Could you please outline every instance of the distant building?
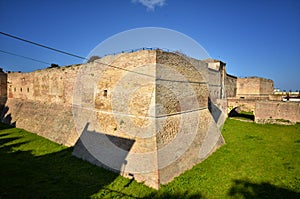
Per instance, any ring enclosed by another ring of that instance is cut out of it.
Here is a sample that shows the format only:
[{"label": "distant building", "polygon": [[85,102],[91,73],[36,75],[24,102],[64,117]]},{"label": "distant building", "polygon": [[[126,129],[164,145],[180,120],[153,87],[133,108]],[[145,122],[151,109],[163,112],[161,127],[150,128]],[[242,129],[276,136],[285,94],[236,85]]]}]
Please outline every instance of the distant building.
[{"label": "distant building", "polygon": [[237,98],[255,98],[259,99],[264,98],[268,99],[269,97],[269,95],[273,94],[274,88],[274,83],[272,80],[264,78],[258,77],[247,77],[245,78],[238,78],[236,88],[237,86]]}]

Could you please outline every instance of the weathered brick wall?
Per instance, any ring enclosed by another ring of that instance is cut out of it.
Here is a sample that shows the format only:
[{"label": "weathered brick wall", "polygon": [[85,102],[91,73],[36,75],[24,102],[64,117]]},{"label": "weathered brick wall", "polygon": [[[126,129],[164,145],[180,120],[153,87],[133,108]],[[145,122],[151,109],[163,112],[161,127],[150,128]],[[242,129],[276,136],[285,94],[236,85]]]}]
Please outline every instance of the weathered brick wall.
[{"label": "weathered brick wall", "polygon": [[207,83],[209,80],[208,67],[207,63],[206,63],[203,61],[188,57],[183,57],[196,68],[196,70],[200,72],[202,77],[206,80]]},{"label": "weathered brick wall", "polygon": [[265,98],[267,99],[269,95],[273,93],[274,88],[274,84],[273,81],[268,79],[255,77],[251,77],[247,78],[238,78],[237,81],[237,97],[240,98]]},{"label": "weathered brick wall", "polygon": [[20,73],[16,72],[8,73],[8,98],[20,99],[38,101],[38,102],[47,103],[66,104],[71,105],[73,98],[73,86],[77,73],[81,66],[68,66],[70,67],[52,68],[47,69],[43,70],[40,70],[28,73]]},{"label": "weathered brick wall", "polygon": [[300,122],[300,103],[294,102],[278,102],[270,101],[266,102],[258,101],[257,103],[256,101],[255,112],[255,122],[260,123],[278,123],[283,122],[286,120],[293,122],[291,123]]},{"label": "weathered brick wall", "polygon": [[228,113],[233,109],[237,107],[241,107],[239,108],[243,111],[250,112],[254,112],[255,109],[255,105],[257,101],[257,99],[230,99],[226,100],[228,101]]},{"label": "weathered brick wall", "polygon": [[282,101],[283,96],[282,95],[278,95],[277,93],[277,95],[273,94],[271,95],[269,95],[269,100],[274,101]]},{"label": "weathered brick wall", "polygon": [[[178,101],[184,101],[186,105],[179,108],[180,112],[188,111],[193,108],[194,99],[198,100],[199,104],[199,108],[207,108],[209,93],[208,95],[209,89],[205,78],[202,74],[202,70],[201,72],[186,59],[176,54],[171,53],[167,53],[158,51],[156,55],[156,60],[157,64],[156,69],[156,74],[157,78],[156,82],[157,86],[156,95],[156,103],[161,104],[165,104],[169,110],[165,110],[167,114],[176,113],[176,106],[179,106]],[[179,92],[177,93],[171,94],[172,90]],[[171,106],[169,105],[174,104]]]},{"label": "weathered brick wall", "polygon": [[216,103],[216,100],[221,98],[221,94],[222,84],[221,74],[220,71],[217,71],[213,69],[208,69],[209,77],[209,87],[210,97],[213,102]]},{"label": "weathered brick wall", "polygon": [[42,103],[35,101],[10,98],[6,103],[7,111],[2,121],[6,123],[15,125],[16,127],[25,129],[56,142],[68,146],[73,146],[78,139],[79,135],[77,133],[75,129],[72,112],[72,107],[68,105],[64,105],[52,103]]},{"label": "weathered brick wall", "polygon": [[274,82],[272,80],[263,78],[260,78],[260,94],[263,95],[269,95],[273,93],[274,89]]},{"label": "weathered brick wall", "polygon": [[5,74],[2,70],[1,68],[0,73],[0,118],[3,118],[4,111],[6,110],[5,107],[5,106],[7,99],[7,74]]},{"label": "weathered brick wall", "polygon": [[[192,133],[188,132],[181,134],[177,140],[173,144],[181,145],[188,140],[192,140],[186,151],[182,155],[175,158],[176,153],[180,154],[180,149],[171,153],[167,153],[163,151],[159,151],[158,156],[158,165],[160,166],[164,164],[171,156],[176,160],[172,162],[173,163],[159,169],[159,178],[161,184],[165,184],[169,182],[179,175],[184,171],[191,168],[195,165],[203,160],[213,153],[219,147],[224,144],[224,140],[220,133],[219,129],[217,125],[211,116],[211,114],[207,109],[190,114],[188,117],[194,118],[193,114],[199,114],[200,118],[198,125],[198,129],[196,134],[192,136]],[[197,124],[197,122],[192,120],[185,126],[191,126]],[[188,129],[182,129],[182,131],[186,131]],[[171,116],[174,117],[179,117],[177,116]],[[191,136],[187,138],[187,136]]]},{"label": "weathered brick wall", "polygon": [[260,93],[260,80],[257,78],[238,78],[237,81],[237,97],[245,97],[245,98],[249,95],[258,96]]},{"label": "weathered brick wall", "polygon": [[236,96],[237,84],[237,77],[233,76],[227,74],[225,78],[225,84],[226,98],[229,97],[234,97]]},{"label": "weathered brick wall", "polygon": [[[162,52],[157,52],[157,61],[156,74],[159,78],[156,82],[156,96],[155,103],[163,106],[165,110],[156,109],[157,125],[165,121],[162,129],[158,131],[156,135],[158,152],[157,160],[158,160],[160,183],[165,184],[172,180],[184,171],[191,168],[209,155],[224,142],[217,125],[208,109],[208,101],[210,86],[206,83],[207,68],[203,70],[204,63],[202,63],[202,70],[198,70],[192,63],[178,55]],[[180,154],[181,151],[182,155],[177,158],[173,157],[174,161],[170,164],[164,167],[163,166],[169,158],[176,154]],[[220,80],[220,73],[216,72],[215,76],[208,74],[209,81],[214,81],[217,77],[218,83]],[[175,147],[168,152],[165,148],[169,147],[172,144],[178,146],[183,145],[176,150]],[[180,79],[169,70],[173,70],[183,76],[183,79]],[[193,127],[198,126],[195,132],[193,134]],[[191,142],[187,145],[188,139]],[[186,147],[186,151],[182,151]],[[179,93],[173,93],[177,91]]]},{"label": "weathered brick wall", "polygon": [[8,97],[5,105],[6,107],[2,115],[2,121],[14,125],[19,128],[23,128],[27,130],[47,138],[58,143],[70,146],[74,145],[79,136],[76,132],[75,129],[72,112],[73,90],[74,81],[77,75],[78,69],[82,66],[68,66],[70,67],[55,68],[40,70],[29,73],[12,72],[7,74],[8,90],[7,95]]},{"label": "weathered brick wall", "polygon": [[6,99],[7,95],[7,74],[4,73],[0,67],[0,97],[5,97]]}]

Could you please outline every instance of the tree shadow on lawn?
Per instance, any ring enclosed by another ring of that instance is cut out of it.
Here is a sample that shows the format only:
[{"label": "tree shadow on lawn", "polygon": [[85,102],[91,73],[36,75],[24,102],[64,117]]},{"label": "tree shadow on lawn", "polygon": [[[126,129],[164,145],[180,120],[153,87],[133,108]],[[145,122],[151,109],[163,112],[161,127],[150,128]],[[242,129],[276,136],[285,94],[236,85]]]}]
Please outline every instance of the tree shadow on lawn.
[{"label": "tree shadow on lawn", "polygon": [[257,183],[253,183],[243,180],[235,180],[234,183],[229,192],[228,195],[235,198],[243,198],[247,199],[262,198],[279,199],[288,198],[286,199],[300,198],[300,193],[295,192],[287,189],[278,187],[267,182],[263,182],[258,184]]}]

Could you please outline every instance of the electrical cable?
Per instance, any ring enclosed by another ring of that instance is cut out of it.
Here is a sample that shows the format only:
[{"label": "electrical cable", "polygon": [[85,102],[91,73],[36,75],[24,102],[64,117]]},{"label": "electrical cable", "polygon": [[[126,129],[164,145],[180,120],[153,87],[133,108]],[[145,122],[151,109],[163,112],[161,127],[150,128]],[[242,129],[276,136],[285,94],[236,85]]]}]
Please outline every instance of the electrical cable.
[{"label": "electrical cable", "polygon": [[[88,60],[87,58],[71,53],[64,51],[51,47],[35,42],[19,37],[6,33],[2,32],[0,32],[0,34],[10,37],[14,39],[15,39],[28,43],[44,48],[61,53],[67,55],[75,57],[80,59],[87,60]],[[108,64],[100,62],[96,60],[95,62],[99,63],[100,64],[106,65],[106,66],[121,70],[134,73],[140,75],[142,75],[155,78],[154,76],[143,73],[138,72],[129,70],[127,69],[116,66],[115,66]]]},{"label": "electrical cable", "polygon": [[39,60],[29,57],[21,55],[6,51],[0,49],[0,52],[15,56],[30,60],[42,63],[49,65],[52,65],[50,63],[43,61]]},{"label": "electrical cable", "polygon": [[0,33],[0,34],[13,38],[19,40],[35,45],[41,47],[51,50],[64,54],[75,57],[86,60],[87,59],[81,56],[70,53],[54,48],[41,44],[31,41],[30,41],[26,39],[21,38],[7,33],[1,32]]},{"label": "electrical cable", "polygon": [[[44,48],[60,53],[71,56],[81,59],[85,60],[89,60],[87,58],[71,53],[61,50],[51,47],[35,42],[19,37],[3,32],[0,31],[0,35],[1,33],[2,35],[28,43]],[[155,76],[139,72],[134,71],[127,69],[112,65],[95,60],[95,62],[109,67],[125,71],[140,75],[154,78],[154,79],[158,78],[156,77]],[[163,80],[165,79],[161,79],[159,80]],[[170,80],[165,80],[168,81]],[[198,83],[200,82],[195,82]]]}]

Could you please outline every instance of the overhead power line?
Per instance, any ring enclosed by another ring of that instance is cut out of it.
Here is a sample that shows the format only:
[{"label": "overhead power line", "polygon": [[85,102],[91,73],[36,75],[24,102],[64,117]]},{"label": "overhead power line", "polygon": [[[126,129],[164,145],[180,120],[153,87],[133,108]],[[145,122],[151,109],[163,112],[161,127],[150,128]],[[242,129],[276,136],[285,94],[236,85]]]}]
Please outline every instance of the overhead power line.
[{"label": "overhead power line", "polygon": [[[0,32],[0,34],[13,38],[18,40],[32,44],[40,47],[44,48],[61,53],[67,55],[75,57],[80,59],[87,60],[88,60],[87,58],[71,53],[54,48],[41,44],[25,39],[9,34],[8,33]],[[112,65],[101,62],[97,61],[94,61],[100,64],[105,65],[109,67],[125,71],[134,73],[140,75],[149,76],[147,77],[152,77],[156,78],[154,76],[139,72],[128,70],[130,69],[127,69]]]},{"label": "overhead power line", "polygon": [[[75,57],[80,59],[87,60],[88,60],[87,58],[71,53],[64,51],[51,47],[41,44],[35,42],[22,38],[6,33],[2,32],[0,32],[0,34],[25,42],[38,46],[44,48],[61,53],[67,55]],[[123,68],[109,64],[105,63],[95,60],[95,62],[112,68],[129,72],[140,75],[149,77],[156,78],[155,76],[147,74],[140,72],[134,71],[124,68]],[[142,48],[145,49],[149,49],[147,48]],[[163,80],[165,79],[161,79],[159,80]],[[24,55],[23,57],[25,57]],[[168,81],[167,79],[166,81]]]},{"label": "overhead power line", "polygon": [[[80,59],[87,60],[88,60],[87,58],[71,53],[64,51],[51,47],[41,44],[35,42],[19,37],[3,32],[0,31],[0,34],[25,42],[38,46],[44,48],[61,53],[67,55],[75,57]],[[109,67],[125,71],[133,73],[140,75],[156,78],[156,77],[151,75],[135,71],[134,71],[116,66],[105,63],[96,60],[94,61],[100,64],[105,65]],[[143,50],[145,49],[149,49],[149,48],[142,48]],[[25,56],[20,55],[20,56],[25,58]],[[30,58],[28,59],[35,60],[31,58]],[[36,60],[34,61],[38,61],[40,60]],[[170,50],[167,51],[170,52]],[[42,62],[45,63],[47,62]],[[157,49],[159,49],[158,47]],[[12,52],[11,54],[13,54]],[[181,55],[183,55],[182,53]],[[18,54],[17,56],[19,56]]]},{"label": "overhead power line", "polygon": [[15,56],[30,60],[42,63],[49,65],[50,65],[50,63],[43,61],[32,58],[25,56],[21,55],[6,51],[0,49],[0,52]]},{"label": "overhead power line", "polygon": [[41,47],[51,50],[61,53],[71,56],[82,59],[86,60],[86,58],[72,53],[67,53],[69,52],[64,51],[54,48],[41,44],[21,38],[7,33],[1,32],[0,33],[0,34],[13,38],[19,40],[35,45]]}]

